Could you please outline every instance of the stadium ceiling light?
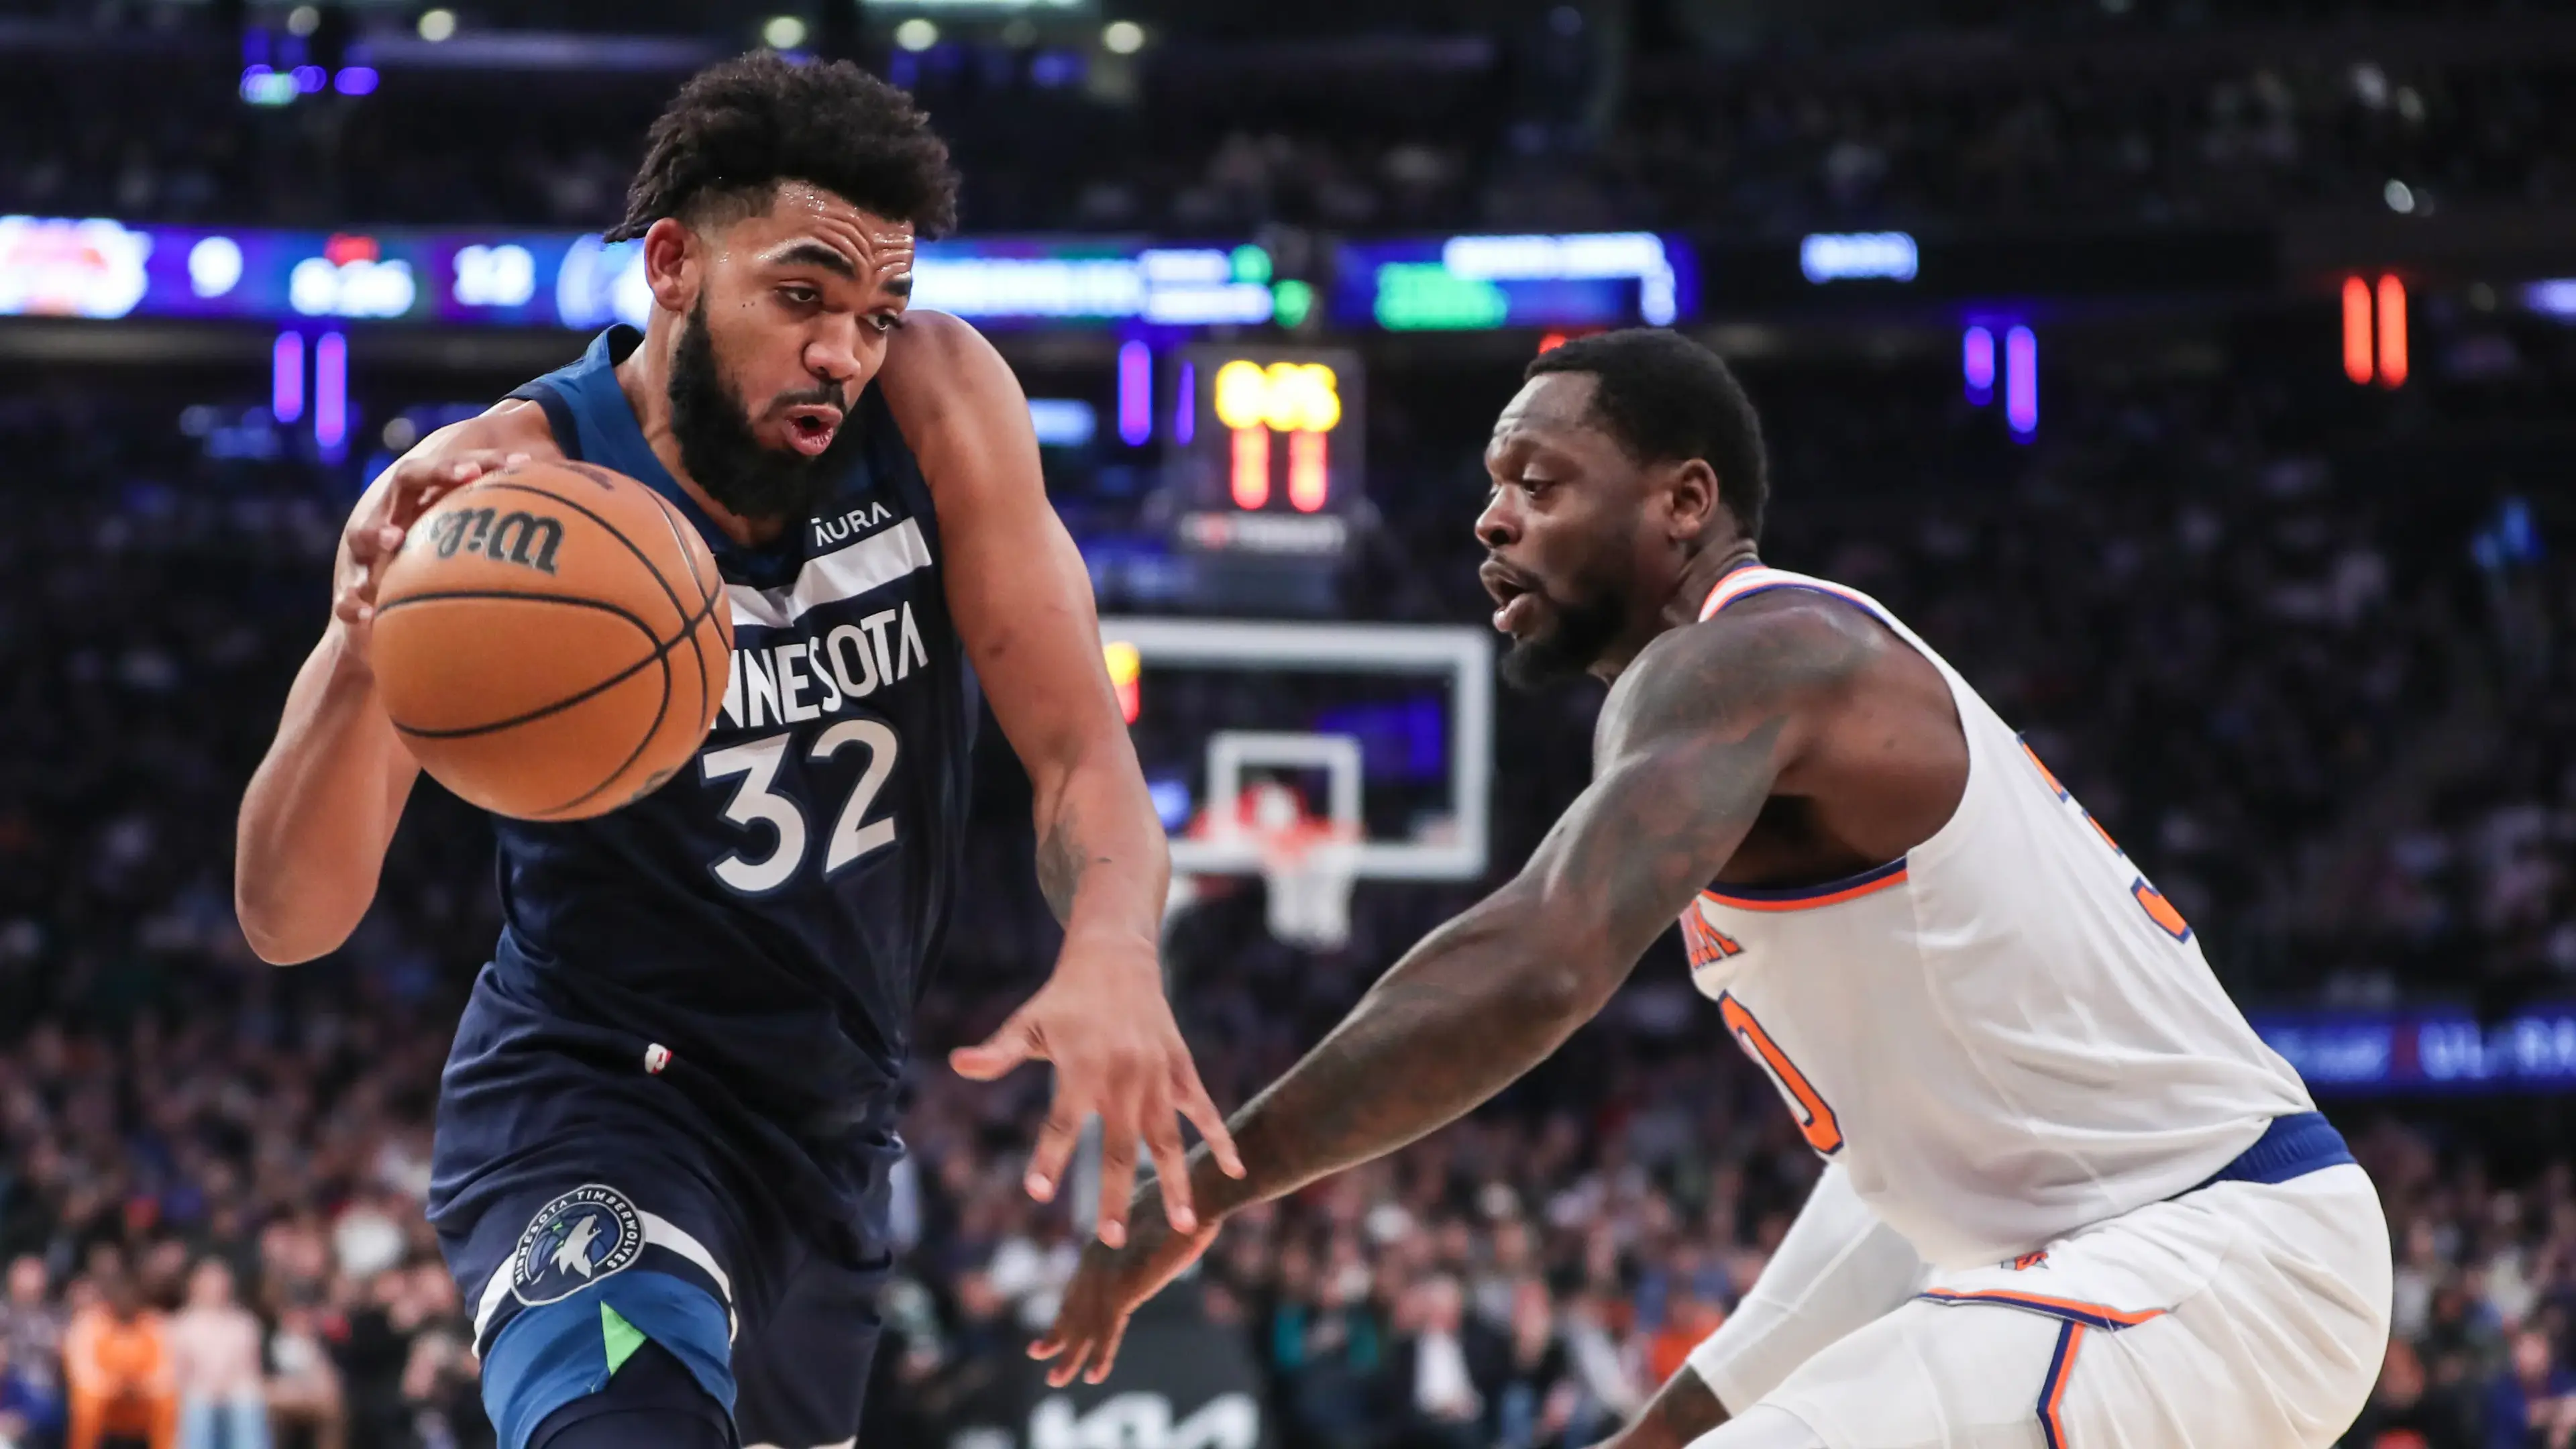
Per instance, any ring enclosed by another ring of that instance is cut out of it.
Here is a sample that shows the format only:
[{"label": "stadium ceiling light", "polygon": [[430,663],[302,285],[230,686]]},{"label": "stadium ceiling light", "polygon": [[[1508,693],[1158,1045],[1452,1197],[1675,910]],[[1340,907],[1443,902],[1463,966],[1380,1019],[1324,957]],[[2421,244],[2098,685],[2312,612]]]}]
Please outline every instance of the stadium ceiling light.
[{"label": "stadium ceiling light", "polygon": [[458,27],[457,17],[453,11],[445,8],[433,8],[422,12],[417,24],[418,33],[423,40],[435,43],[445,41],[453,37]]},{"label": "stadium ceiling light", "polygon": [[939,29],[934,23],[925,18],[913,17],[898,24],[893,33],[896,44],[906,51],[917,52],[927,50],[939,40]]},{"label": "stadium ceiling light", "polygon": [[287,30],[296,37],[311,37],[320,27],[320,12],[317,6],[309,4],[294,6],[287,19]]},{"label": "stadium ceiling light", "polygon": [[765,44],[776,50],[791,50],[803,45],[809,30],[804,20],[795,15],[781,14],[770,18],[764,25],[761,33]]},{"label": "stadium ceiling light", "polygon": [[1119,20],[1105,26],[1102,33],[1102,44],[1109,52],[1120,55],[1132,55],[1141,50],[1146,42],[1146,35],[1142,26],[1133,21]]},{"label": "stadium ceiling light", "polygon": [[2416,208],[2416,198],[2412,189],[2402,180],[2392,178],[2383,187],[2383,199],[2391,210],[2401,214],[2412,213]]}]

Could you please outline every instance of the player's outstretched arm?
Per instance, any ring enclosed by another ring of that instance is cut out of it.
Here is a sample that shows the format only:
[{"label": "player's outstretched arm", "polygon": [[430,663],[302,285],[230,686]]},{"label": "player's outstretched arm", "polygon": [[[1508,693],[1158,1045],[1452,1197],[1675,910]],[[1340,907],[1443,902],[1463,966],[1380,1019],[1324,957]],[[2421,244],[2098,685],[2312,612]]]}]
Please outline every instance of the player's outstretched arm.
[{"label": "player's outstretched arm", "polygon": [[1106,1243],[1122,1242],[1142,1142],[1164,1174],[1184,1185],[1163,1204],[1176,1227],[1194,1229],[1178,1119],[1192,1119],[1228,1163],[1234,1156],[1222,1117],[1208,1097],[1164,997],[1157,948],[1170,867],[1167,846],[1106,671],[1088,570],[1046,497],[1025,396],[1005,362],[969,324],[941,313],[913,313],[892,343],[881,379],[888,403],[930,482],[940,522],[952,613],[997,719],[1032,781],[1040,887],[1066,932],[1054,977],[983,1045],[959,1050],[951,1061],[964,1076],[990,1081],[1033,1059],[1054,1064],[1057,1091],[1027,1174],[1033,1196],[1052,1198],[1087,1117],[1098,1112],[1103,1124],[1099,1234]]},{"label": "player's outstretched arm", "polygon": [[[1828,712],[1840,706],[1874,639],[1823,609],[1761,609],[1665,635],[1642,653],[1610,694],[1597,734],[1597,775],[1511,882],[1426,938],[1396,963],[1333,1032],[1233,1119],[1248,1176],[1230,1183],[1199,1162],[1191,1185],[1203,1215],[1216,1217],[1389,1152],[1457,1119],[1543,1060],[1610,998],[1643,952],[1732,856],[1785,771],[1792,770]],[[1182,1240],[1144,1231],[1137,1244],[1123,1253],[1089,1252],[1054,1329],[1032,1351],[1059,1358],[1052,1378],[1065,1383],[1089,1360],[1093,1380],[1105,1374],[1127,1312],[1184,1267],[1213,1230]]]},{"label": "player's outstretched arm", "polygon": [[378,478],[353,511],[335,557],[331,621],[291,686],[277,734],[247,788],[237,821],[235,901],[238,922],[255,953],[275,965],[302,962],[336,949],[355,928],[373,900],[384,855],[419,770],[376,697],[368,655],[377,582],[410,525],[436,498],[519,455],[556,453],[536,405],[520,401],[432,434]]}]

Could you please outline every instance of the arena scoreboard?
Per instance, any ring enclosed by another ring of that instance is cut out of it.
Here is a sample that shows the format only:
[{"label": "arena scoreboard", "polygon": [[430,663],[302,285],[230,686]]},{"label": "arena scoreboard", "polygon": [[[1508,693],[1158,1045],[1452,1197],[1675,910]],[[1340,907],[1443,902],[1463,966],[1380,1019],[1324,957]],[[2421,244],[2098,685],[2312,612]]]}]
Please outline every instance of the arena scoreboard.
[{"label": "arena scoreboard", "polygon": [[1250,592],[1243,602],[1290,607],[1292,598],[1326,586],[1350,546],[1352,513],[1364,502],[1365,388],[1360,354],[1350,349],[1203,344],[1179,350],[1176,425],[1166,457],[1166,488],[1177,503],[1174,540],[1183,554],[1199,558],[1200,594],[1218,585]]},{"label": "arena scoreboard", "polygon": [[[1176,412],[1181,494],[1193,508],[1245,519],[1265,519],[1296,534],[1296,520],[1337,518],[1359,499],[1364,485],[1364,373],[1359,355],[1353,350],[1208,345],[1186,348],[1180,352],[1179,383],[1186,400]],[[1310,536],[1333,530],[1306,529]]]}]

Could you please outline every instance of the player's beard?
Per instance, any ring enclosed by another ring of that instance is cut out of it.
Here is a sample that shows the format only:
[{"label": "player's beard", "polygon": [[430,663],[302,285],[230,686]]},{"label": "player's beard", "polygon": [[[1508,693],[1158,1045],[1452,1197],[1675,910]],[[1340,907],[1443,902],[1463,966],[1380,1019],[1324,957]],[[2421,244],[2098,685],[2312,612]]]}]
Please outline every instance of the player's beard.
[{"label": "player's beard", "polygon": [[801,519],[820,503],[837,472],[846,465],[857,429],[848,415],[849,400],[827,385],[785,401],[790,405],[817,403],[843,408],[843,420],[829,447],[813,458],[760,443],[743,400],[724,378],[708,330],[703,296],[683,325],[672,356],[669,389],[672,428],[684,468],[710,498],[739,516],[766,519]]},{"label": "player's beard", "polygon": [[1580,600],[1546,599],[1553,624],[1513,641],[1499,665],[1504,682],[1523,691],[1536,691],[1583,676],[1597,663],[1619,637],[1627,616],[1617,590],[1601,589]]}]

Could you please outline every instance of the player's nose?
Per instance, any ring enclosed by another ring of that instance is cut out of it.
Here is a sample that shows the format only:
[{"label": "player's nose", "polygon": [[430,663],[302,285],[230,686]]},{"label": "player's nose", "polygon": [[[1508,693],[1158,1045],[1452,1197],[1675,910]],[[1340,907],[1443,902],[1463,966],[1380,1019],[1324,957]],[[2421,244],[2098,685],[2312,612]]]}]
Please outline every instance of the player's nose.
[{"label": "player's nose", "polygon": [[1509,489],[1497,489],[1477,518],[1474,527],[1476,539],[1490,550],[1498,550],[1518,541],[1521,534],[1521,522]]},{"label": "player's nose", "polygon": [[804,359],[807,370],[818,379],[844,387],[860,378],[863,368],[858,341],[858,326],[853,318],[849,326],[825,326],[808,339]]}]

